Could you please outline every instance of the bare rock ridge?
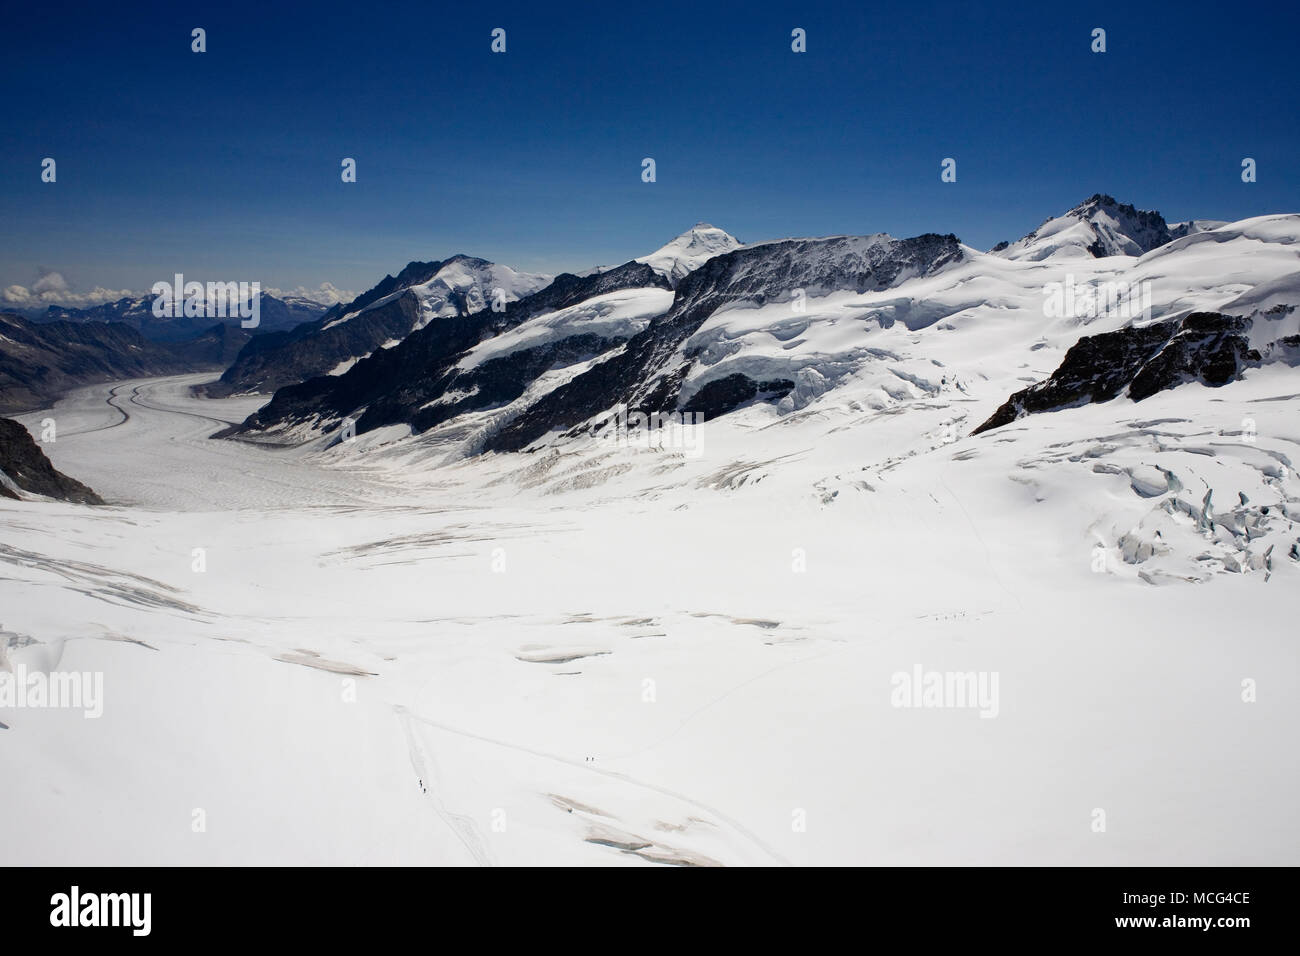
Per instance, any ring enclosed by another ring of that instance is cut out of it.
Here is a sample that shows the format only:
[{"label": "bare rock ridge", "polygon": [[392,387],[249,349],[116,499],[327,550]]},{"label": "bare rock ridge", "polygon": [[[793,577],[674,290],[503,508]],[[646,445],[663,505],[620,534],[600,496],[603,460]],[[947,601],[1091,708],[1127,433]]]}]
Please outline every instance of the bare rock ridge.
[{"label": "bare rock ridge", "polygon": [[88,487],[56,470],[25,427],[12,419],[0,418],[0,497],[20,499],[29,494],[71,502],[89,504],[104,504],[101,498]]},{"label": "bare rock ridge", "polygon": [[1243,371],[1271,359],[1295,365],[1300,354],[1297,336],[1285,336],[1267,344],[1263,353],[1251,345],[1252,318],[1197,311],[1180,320],[1168,320],[1141,327],[1130,327],[1082,338],[1068,350],[1061,364],[1049,378],[1013,394],[991,417],[974,430],[975,435],[1010,423],[1027,415],[1111,400],[1125,393],[1135,403],[1163,390],[1193,381],[1217,388],[1240,378]]}]

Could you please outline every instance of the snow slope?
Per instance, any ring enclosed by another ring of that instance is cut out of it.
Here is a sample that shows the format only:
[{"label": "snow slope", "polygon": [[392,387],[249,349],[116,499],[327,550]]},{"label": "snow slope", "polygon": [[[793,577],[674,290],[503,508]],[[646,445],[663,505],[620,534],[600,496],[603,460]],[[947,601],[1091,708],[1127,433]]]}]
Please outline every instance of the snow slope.
[{"label": "snow slope", "polygon": [[[430,470],[416,442],[309,454],[208,441],[218,458],[198,457],[207,418],[236,419],[241,409],[181,399],[187,379],[140,383],[129,421],[105,429],[108,405],[55,409],[64,430],[50,457],[118,504],[109,508],[3,502],[0,593],[11,663],[104,673],[104,716],[57,710],[0,710],[8,766],[3,863],[821,864],[840,863],[1291,863],[1297,858],[1295,723],[1299,668],[1293,640],[1297,566],[1275,547],[1272,572],[1222,561],[1238,553],[1221,526],[1209,539],[1169,500],[1198,505],[1208,484],[1227,513],[1239,492],[1271,511],[1269,536],[1294,535],[1295,475],[1277,467],[1297,454],[1292,379],[1275,373],[1215,391],[1189,385],[1133,406],[1125,400],[1058,413],[971,439],[960,435],[1002,396],[986,383],[879,410],[847,393],[787,415],[759,405],[707,425],[702,455],[577,443],[540,456],[495,455]],[[915,667],[999,675],[998,715],[893,707],[892,680]],[[1159,533],[1169,551],[1142,560],[1126,539]],[[1254,444],[1235,436],[1246,415],[1257,421]],[[1259,702],[1241,702],[1241,681],[1259,681]],[[1095,808],[1107,812],[1107,832],[1091,830]],[[193,548],[205,548],[206,570],[195,573]],[[1165,468],[1183,490],[1160,490]]]},{"label": "snow slope", "polygon": [[568,308],[545,313],[495,337],[486,339],[468,352],[457,364],[459,368],[469,369],[522,350],[535,348],[579,335],[594,335],[604,338],[628,338],[644,329],[653,318],[666,312],[672,302],[672,293],[668,290],[651,288],[647,289],[628,289],[593,297]]}]

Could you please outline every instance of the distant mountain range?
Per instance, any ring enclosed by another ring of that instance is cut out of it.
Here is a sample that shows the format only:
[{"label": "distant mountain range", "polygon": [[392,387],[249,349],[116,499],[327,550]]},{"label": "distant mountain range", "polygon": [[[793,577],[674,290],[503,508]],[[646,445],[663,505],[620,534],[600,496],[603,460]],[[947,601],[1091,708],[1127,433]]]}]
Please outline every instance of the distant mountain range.
[{"label": "distant mountain range", "polygon": [[[882,407],[961,386],[961,375],[938,358],[951,337],[988,377],[1024,381],[1012,371],[1054,353],[1064,361],[1056,377],[1014,395],[983,429],[1073,402],[1110,400],[1123,388],[1135,400],[1187,381],[1224,385],[1261,363],[1294,363],[1295,306],[1300,304],[1300,280],[1291,248],[1300,238],[1300,216],[1272,216],[1232,223],[1202,220],[1170,224],[1161,216],[1098,193],[1019,240],[981,253],[951,235],[838,237],[745,243],[701,222],[657,251],[617,267],[511,287],[515,296],[501,312],[454,306],[430,315],[418,290],[448,263],[414,264],[311,328],[251,341],[222,381],[232,391],[281,384],[271,401],[228,435],[277,444],[336,440],[346,422],[387,442],[415,435],[454,456],[534,448],[592,431],[618,406],[715,418],[756,402],[795,412],[849,382],[868,386],[867,402]],[[1148,305],[1140,315],[1095,306],[1110,286]],[[1091,305],[1054,311],[1045,295],[1052,286],[1066,286]],[[360,338],[340,348],[328,333],[352,322]]]},{"label": "distant mountain range", "polygon": [[50,307],[35,316],[11,312],[0,313],[0,414],[49,406],[72,388],[117,378],[173,374],[229,368],[244,347],[256,338],[276,335],[321,318],[331,307],[299,294],[278,297],[264,292],[259,294],[257,327],[244,330],[240,318],[180,317],[155,316],[153,307],[156,296],[150,294],[124,298],[87,308]]},{"label": "distant mountain range", "polygon": [[[214,319],[207,317],[160,317],[154,315],[153,307],[156,296],[147,294],[142,296],[128,297],[87,308],[73,308],[51,305],[43,313],[29,316],[33,321],[44,323],[55,322],[110,322],[126,324],[140,333],[146,340],[156,342],[177,342],[187,340],[206,332],[214,323]],[[330,308],[326,304],[298,295],[288,295],[281,299],[264,292],[259,295],[259,325],[252,331],[256,334],[290,329],[300,324],[318,319]],[[240,319],[229,319],[224,323],[240,327]]]},{"label": "distant mountain range", "polygon": [[37,323],[13,313],[0,313],[0,415],[50,406],[72,388],[117,379],[186,373],[226,367],[251,338],[250,332],[227,324],[211,325],[198,336],[179,342],[157,342],[148,340],[127,322],[59,321]]}]

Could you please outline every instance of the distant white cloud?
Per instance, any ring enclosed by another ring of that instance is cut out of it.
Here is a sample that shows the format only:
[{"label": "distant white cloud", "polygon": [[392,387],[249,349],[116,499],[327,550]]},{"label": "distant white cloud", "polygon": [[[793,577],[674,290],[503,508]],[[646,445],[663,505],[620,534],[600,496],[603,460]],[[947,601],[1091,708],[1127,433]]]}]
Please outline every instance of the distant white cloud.
[{"label": "distant white cloud", "polygon": [[49,271],[40,276],[32,288],[32,292],[37,295],[50,295],[65,294],[69,292],[68,284],[62,275],[55,271]]},{"label": "distant white cloud", "polygon": [[309,290],[303,286],[288,290],[284,290],[272,288],[263,288],[264,292],[277,298],[283,299],[292,296],[303,298],[326,306],[349,302],[356,298],[357,293],[338,289],[329,282],[323,282],[316,290]]},{"label": "distant white cloud", "polygon": [[30,287],[14,284],[0,291],[0,301],[9,306],[28,309],[54,305],[77,307],[88,307],[135,295],[129,290],[112,290],[101,287],[82,293],[72,291],[62,274],[54,270],[42,269],[34,283]]},{"label": "distant white cloud", "polygon": [[[147,295],[148,291],[116,290],[98,287],[86,292],[73,291],[62,274],[56,270],[42,269],[37,278],[30,286],[14,284],[0,290],[0,304],[11,308],[38,309],[51,305],[79,308],[86,308],[110,302]],[[289,290],[263,288],[263,292],[278,298],[295,296],[326,306],[349,302],[356,298],[356,293],[338,289],[329,282],[322,282],[318,288],[310,290],[302,286]]]}]

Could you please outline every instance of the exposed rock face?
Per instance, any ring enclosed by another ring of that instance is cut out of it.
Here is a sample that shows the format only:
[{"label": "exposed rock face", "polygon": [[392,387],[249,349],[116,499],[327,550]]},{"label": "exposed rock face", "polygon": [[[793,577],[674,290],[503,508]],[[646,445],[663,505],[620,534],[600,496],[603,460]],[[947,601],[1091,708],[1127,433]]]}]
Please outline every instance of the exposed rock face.
[{"label": "exposed rock face", "polygon": [[281,428],[305,421],[338,419],[364,406],[366,410],[357,421],[357,433],[396,423],[408,423],[419,432],[461,413],[513,401],[543,372],[556,364],[599,353],[621,344],[622,340],[579,336],[532,349],[523,349],[468,370],[455,368],[456,359],[480,342],[513,328],[534,316],[563,309],[601,295],[625,289],[650,288],[669,289],[668,280],[646,264],[631,262],[616,268],[589,276],[560,275],[546,288],[508,304],[502,312],[487,310],[439,319],[414,332],[395,347],[377,351],[341,375],[316,378],[278,390],[270,403],[249,418],[240,431]]},{"label": "exposed rock face", "polygon": [[[397,276],[388,275],[375,286],[348,304],[334,306],[315,322],[300,325],[291,330],[264,334],[249,342],[222,375],[219,381],[206,387],[205,392],[213,397],[224,397],[237,392],[269,392],[330,371],[340,360],[340,356],[366,354],[392,338],[406,335],[416,317],[415,301],[394,301],[379,309],[371,309],[375,302],[411,286],[431,280],[444,262],[410,262]],[[331,326],[333,322],[349,312],[369,310],[357,319]]]},{"label": "exposed rock face", "polygon": [[512,302],[550,282],[550,277],[523,273],[474,257],[458,255],[442,261],[409,263],[397,276],[390,276],[348,304],[333,307],[316,322],[300,325],[290,331],[259,336],[248,344],[217,382],[205,391],[216,398],[241,392],[271,392],[330,373],[402,341],[420,327],[489,311],[494,290],[501,289]]},{"label": "exposed rock face", "polygon": [[[1107,195],[1097,193],[1071,212],[1093,223],[1098,235],[1096,242],[1088,250],[1097,258],[1115,255],[1141,255],[1169,242],[1174,237],[1160,212],[1138,209],[1130,204],[1120,203]],[[1116,224],[1108,228],[1100,226],[1103,217]]]},{"label": "exposed rock face", "polygon": [[321,320],[288,332],[270,333],[256,337],[246,344],[218,381],[206,387],[205,392],[213,398],[248,392],[273,392],[285,386],[326,374],[349,357],[371,353],[386,342],[406,336],[418,319],[418,302],[412,294],[404,293],[384,305],[370,309],[346,322],[327,328],[331,313]]},{"label": "exposed rock face", "polygon": [[1026,415],[1112,400],[1125,391],[1136,402],[1159,392],[1191,381],[1217,387],[1238,379],[1245,368],[1260,364],[1261,354],[1250,346],[1248,335],[1253,322],[1248,318],[1212,312],[1192,313],[1181,320],[1169,320],[1142,327],[1131,327],[1080,339],[1066,354],[1060,367],[1048,379],[1013,394],[989,419],[974,430],[973,435],[999,427]]},{"label": "exposed rock face", "polygon": [[762,401],[776,401],[788,394],[795,388],[795,382],[785,379],[757,382],[740,372],[707,382],[682,405],[681,411],[703,415],[705,420],[718,417],[756,399]]},{"label": "exposed rock face", "polygon": [[[882,236],[783,241],[748,247],[713,258],[679,283],[670,312],[630,339],[622,351],[545,396],[485,443],[485,451],[516,451],[527,447],[549,432],[568,430],[618,404],[660,411],[680,410],[679,392],[695,358],[678,349],[720,306],[743,300],[761,305],[769,301],[788,301],[792,290],[802,288],[811,296],[833,290],[876,291],[891,287],[902,276],[926,275],[962,258],[961,246],[955,236],[929,234],[911,239],[895,240]],[[759,383],[737,374],[698,397],[698,408],[715,418],[766,392],[776,398],[789,392],[792,383]]]},{"label": "exposed rock face", "polygon": [[26,428],[14,420],[0,418],[0,497],[20,499],[18,491],[76,503],[97,504],[105,503],[90,488],[56,470]]},{"label": "exposed rock face", "polygon": [[1245,368],[1256,366],[1261,362],[1260,353],[1251,347],[1247,335],[1252,325],[1251,319],[1212,313],[1193,313],[1179,323],[1177,330],[1163,347],[1135,375],[1129,388],[1129,396],[1137,402],[1160,391],[1188,382],[1198,381],[1206,385],[1218,387],[1238,379]]}]

